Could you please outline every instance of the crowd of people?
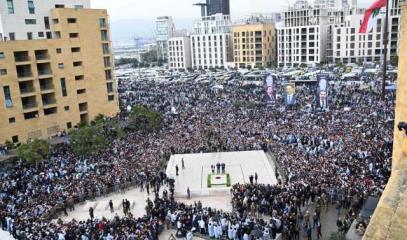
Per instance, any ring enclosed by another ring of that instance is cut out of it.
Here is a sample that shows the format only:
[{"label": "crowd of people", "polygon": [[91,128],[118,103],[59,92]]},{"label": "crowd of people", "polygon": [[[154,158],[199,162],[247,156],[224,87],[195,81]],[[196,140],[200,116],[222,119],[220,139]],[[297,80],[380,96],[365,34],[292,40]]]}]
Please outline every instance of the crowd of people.
[{"label": "crowd of people", "polygon": [[[302,225],[308,231],[310,227],[320,228],[320,221],[311,222],[311,217],[302,212],[301,205],[309,201],[321,204],[324,200],[355,212],[359,210],[364,198],[369,195],[380,195],[390,175],[391,165],[392,123],[388,121],[394,118],[394,93],[389,93],[385,101],[381,101],[379,95],[372,86],[356,83],[332,83],[329,94],[329,110],[322,111],[317,107],[315,97],[315,86],[297,86],[297,107],[286,109],[281,97],[273,107],[265,105],[263,88],[255,86],[242,86],[236,81],[224,85],[223,89],[214,92],[213,83],[133,81],[127,78],[119,81],[119,89],[122,113],[118,117],[122,122],[128,119],[127,106],[143,105],[162,113],[163,127],[158,133],[130,132],[122,139],[110,138],[111,145],[99,153],[82,157],[75,155],[67,144],[53,153],[51,157],[36,166],[20,161],[3,172],[0,179],[0,219],[3,230],[7,230],[17,239],[151,239],[155,240],[168,222],[177,228],[179,236],[190,236],[189,232],[200,232],[218,238],[223,235],[230,239],[256,239],[260,236],[271,240],[280,232],[287,239],[296,239]],[[161,197],[157,193],[168,183],[164,171],[168,159],[173,154],[220,151],[238,151],[243,150],[264,150],[273,152],[281,165],[280,183],[273,186],[240,183],[232,187],[234,211],[229,213],[197,205],[191,206],[175,202],[173,186],[170,194]],[[137,218],[128,213],[124,218],[103,219],[90,219],[86,221],[55,222],[49,220],[55,217],[54,209],[72,209],[75,203],[116,190],[118,186],[137,186],[141,189],[151,189],[156,193],[154,200],[147,204],[145,216]],[[260,218],[257,212],[273,217],[267,221]]]}]

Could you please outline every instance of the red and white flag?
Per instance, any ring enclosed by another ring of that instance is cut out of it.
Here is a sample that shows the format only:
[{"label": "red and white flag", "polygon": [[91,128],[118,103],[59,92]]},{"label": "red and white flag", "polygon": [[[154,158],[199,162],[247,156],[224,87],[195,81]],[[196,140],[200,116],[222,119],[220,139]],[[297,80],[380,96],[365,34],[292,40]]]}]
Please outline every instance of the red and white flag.
[{"label": "red and white flag", "polygon": [[359,33],[367,33],[371,31],[376,25],[378,16],[380,12],[380,9],[386,6],[387,4],[387,0],[377,0],[366,10],[362,24],[360,28]]}]

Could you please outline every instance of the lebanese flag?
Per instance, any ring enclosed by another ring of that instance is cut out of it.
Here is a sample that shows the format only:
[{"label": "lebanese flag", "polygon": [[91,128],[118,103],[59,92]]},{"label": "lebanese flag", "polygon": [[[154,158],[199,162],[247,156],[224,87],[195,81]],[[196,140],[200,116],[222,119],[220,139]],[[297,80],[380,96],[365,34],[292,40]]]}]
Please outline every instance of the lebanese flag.
[{"label": "lebanese flag", "polygon": [[365,13],[363,21],[359,31],[359,33],[367,33],[371,31],[375,26],[376,25],[378,16],[380,12],[380,9],[386,6],[387,4],[387,0],[376,0],[372,5],[372,6],[367,9]]}]

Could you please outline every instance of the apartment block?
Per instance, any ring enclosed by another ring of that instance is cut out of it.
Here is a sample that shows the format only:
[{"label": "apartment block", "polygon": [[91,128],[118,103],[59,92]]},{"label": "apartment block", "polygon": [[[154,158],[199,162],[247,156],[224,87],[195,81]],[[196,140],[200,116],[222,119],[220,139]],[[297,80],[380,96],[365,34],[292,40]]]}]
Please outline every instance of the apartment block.
[{"label": "apartment block", "polygon": [[168,51],[169,55],[168,62],[170,71],[171,70],[177,71],[182,70],[186,70],[192,67],[191,50],[191,46],[190,37],[188,36],[183,36],[181,37],[174,37],[169,39],[168,44]]},{"label": "apartment block", "polygon": [[195,69],[201,69],[220,68],[225,66],[227,62],[233,62],[232,51],[232,40],[233,36],[231,30],[231,23],[230,16],[219,14],[216,15],[205,17],[195,23],[194,32],[191,36],[192,66]]},{"label": "apartment block", "polygon": [[156,19],[156,39],[158,59],[164,61],[168,60],[168,41],[173,35],[175,30],[175,26],[172,17],[168,16],[161,16]]},{"label": "apartment block", "polygon": [[[87,9],[82,7],[70,8],[54,7],[48,10],[49,26],[44,26],[53,36],[49,39],[40,39],[26,40],[21,32],[33,30],[28,28],[22,29],[15,28],[16,37],[21,36],[22,40],[0,41],[0,142],[4,143],[7,139],[16,143],[35,138],[47,138],[72,128],[77,124],[91,121],[99,114],[114,116],[119,112],[117,89],[114,74],[113,57],[112,57],[108,16],[106,10]],[[3,29],[8,29],[3,23]]]},{"label": "apartment block", "polygon": [[276,32],[274,23],[252,22],[248,22],[244,24],[233,26],[233,39],[234,61],[235,67],[243,68],[252,67],[265,67],[273,65],[276,63]]}]

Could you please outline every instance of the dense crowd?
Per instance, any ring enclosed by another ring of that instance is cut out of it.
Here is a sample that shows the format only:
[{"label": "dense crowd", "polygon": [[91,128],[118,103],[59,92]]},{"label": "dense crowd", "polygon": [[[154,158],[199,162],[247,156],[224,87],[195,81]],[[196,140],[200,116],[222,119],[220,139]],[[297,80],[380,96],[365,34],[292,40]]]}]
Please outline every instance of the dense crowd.
[{"label": "dense crowd", "polygon": [[[302,223],[301,218],[301,205],[308,201],[321,203],[325,200],[344,208],[358,211],[365,197],[369,195],[381,195],[390,174],[392,133],[392,124],[387,121],[394,118],[394,94],[389,92],[386,101],[381,101],[379,96],[370,85],[332,83],[329,94],[329,111],[320,111],[316,105],[315,86],[297,86],[297,106],[292,109],[285,108],[281,97],[273,107],[264,104],[264,95],[262,87],[240,85],[234,81],[215,91],[213,83],[179,82],[158,82],[121,80],[119,86],[122,114],[117,118],[127,121],[127,106],[145,105],[163,114],[163,129],[157,133],[129,132],[124,139],[110,139],[110,147],[96,154],[78,158],[67,146],[61,148],[41,164],[33,165],[20,161],[1,175],[0,190],[0,220],[3,229],[10,232],[18,239],[156,239],[166,223],[173,224],[183,236],[190,236],[191,229],[216,238],[223,234],[230,239],[257,239],[260,235],[272,239],[278,232],[288,239],[295,239]],[[232,187],[234,212],[228,213],[203,207],[199,204],[189,206],[175,202],[171,193],[162,197],[157,196],[147,204],[147,214],[139,219],[129,215],[123,218],[103,219],[91,219],[80,222],[73,220],[67,223],[49,221],[55,209],[73,208],[73,204],[115,190],[118,185],[126,187],[132,185],[152,189],[156,192],[167,183],[164,171],[166,162],[171,154],[184,153],[241,150],[271,150],[276,156],[282,168],[279,184],[274,186],[241,183]],[[254,212],[272,216],[269,221],[261,220]]]}]

